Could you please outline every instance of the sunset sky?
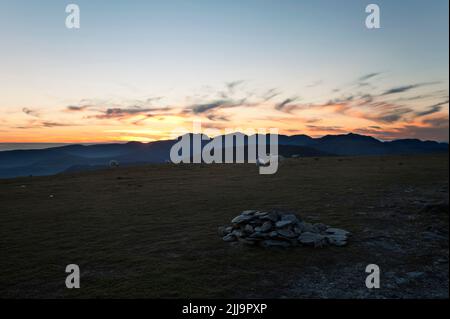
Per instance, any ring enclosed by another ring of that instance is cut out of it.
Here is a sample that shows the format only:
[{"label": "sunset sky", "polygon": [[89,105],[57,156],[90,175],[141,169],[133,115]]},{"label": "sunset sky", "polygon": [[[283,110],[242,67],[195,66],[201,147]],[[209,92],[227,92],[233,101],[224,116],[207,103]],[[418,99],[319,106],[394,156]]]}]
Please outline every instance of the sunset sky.
[{"label": "sunset sky", "polygon": [[[0,142],[71,142],[150,141],[170,138],[175,130],[182,127],[190,130],[193,120],[201,120],[204,128],[278,128],[280,133],[318,136],[351,132],[370,135],[381,139],[414,138],[448,141],[449,111],[449,83],[448,0],[395,1],[331,0],[226,0],[103,1],[97,0],[49,1],[0,0]],[[65,28],[65,6],[69,3],[79,4],[81,11],[81,28],[77,30]],[[365,24],[365,6],[373,2],[381,7],[381,29],[366,29]]]}]

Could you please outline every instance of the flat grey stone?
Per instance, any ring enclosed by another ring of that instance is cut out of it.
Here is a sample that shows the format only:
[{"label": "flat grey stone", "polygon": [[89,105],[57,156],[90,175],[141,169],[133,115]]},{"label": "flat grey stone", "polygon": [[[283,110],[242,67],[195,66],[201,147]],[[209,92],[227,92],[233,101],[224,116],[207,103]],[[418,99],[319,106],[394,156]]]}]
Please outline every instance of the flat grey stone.
[{"label": "flat grey stone", "polygon": [[235,224],[239,224],[244,222],[249,221],[254,218],[252,217],[254,216],[248,215],[240,215],[236,217],[231,221],[231,222]]},{"label": "flat grey stone", "polygon": [[306,233],[302,233],[298,238],[298,240],[301,244],[306,245],[311,245],[317,247],[323,246],[325,243],[325,237],[319,234],[314,233],[310,232],[304,232]]},{"label": "flat grey stone", "polygon": [[269,220],[273,222],[276,222],[278,219],[278,214],[277,214],[273,212],[269,213],[265,215],[260,217],[261,220]]},{"label": "flat grey stone", "polygon": [[234,235],[230,234],[229,234],[225,236],[224,235],[223,240],[226,242],[232,242],[236,240],[236,237]]},{"label": "flat grey stone", "polygon": [[339,246],[343,246],[347,245],[347,236],[339,234],[337,235],[331,234],[333,235],[325,235],[326,238],[331,245]]},{"label": "flat grey stone", "polygon": [[286,215],[282,215],[281,218],[282,221],[291,221],[293,223],[298,222],[298,217],[293,214],[284,214]]},{"label": "flat grey stone", "polygon": [[292,224],[294,222],[290,220],[282,220],[277,222],[275,223],[277,224],[275,224],[277,228],[281,228]]},{"label": "flat grey stone", "polygon": [[279,229],[281,230],[277,230],[277,232],[280,236],[291,239],[297,237],[297,234],[291,230],[285,229]]},{"label": "flat grey stone", "polygon": [[242,231],[238,230],[233,230],[231,234],[232,235],[234,235],[236,237],[242,237],[243,235]]},{"label": "flat grey stone", "polygon": [[273,226],[271,222],[269,221],[265,221],[267,222],[264,222],[260,228],[260,231],[265,232],[270,231],[268,230],[272,229]]},{"label": "flat grey stone", "polygon": [[310,223],[305,222],[301,223],[297,226],[300,227],[302,230],[302,232],[313,232],[315,231],[312,224]]},{"label": "flat grey stone", "polygon": [[261,217],[265,216],[269,214],[268,212],[261,212],[259,211],[255,213],[254,216],[257,217]]}]

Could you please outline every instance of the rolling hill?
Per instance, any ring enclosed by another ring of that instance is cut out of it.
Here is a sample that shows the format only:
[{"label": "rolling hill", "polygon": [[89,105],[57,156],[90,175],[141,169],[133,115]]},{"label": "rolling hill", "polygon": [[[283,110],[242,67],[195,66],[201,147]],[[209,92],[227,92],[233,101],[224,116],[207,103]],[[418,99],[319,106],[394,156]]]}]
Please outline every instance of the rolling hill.
[{"label": "rolling hill", "polygon": [[[31,176],[50,175],[68,171],[92,170],[108,166],[109,162],[114,159],[124,166],[148,163],[164,163],[170,160],[170,150],[178,139],[147,143],[131,142],[123,144],[71,145],[38,150],[20,150],[0,152],[0,178],[12,178],[20,176]],[[431,141],[422,141],[415,139],[407,139],[383,142],[372,137],[350,133],[345,135],[329,135],[319,138],[313,138],[306,135],[278,135],[279,154],[286,157],[291,157],[348,156],[419,154],[439,153],[448,152],[448,144]],[[232,147],[236,148],[236,136],[244,140],[246,151],[248,146],[252,141],[249,136],[238,133],[233,133],[235,138]],[[202,144],[202,148],[210,141],[204,140]],[[223,149],[227,148],[222,141]],[[257,140],[261,136],[255,136]]]}]

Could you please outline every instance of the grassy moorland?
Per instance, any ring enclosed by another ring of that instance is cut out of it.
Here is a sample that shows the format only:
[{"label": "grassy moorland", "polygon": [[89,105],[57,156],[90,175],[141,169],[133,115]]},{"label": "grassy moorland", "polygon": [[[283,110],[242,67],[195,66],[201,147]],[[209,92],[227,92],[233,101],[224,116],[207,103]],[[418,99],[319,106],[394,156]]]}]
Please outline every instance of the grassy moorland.
[{"label": "grassy moorland", "polygon": [[[410,157],[311,158],[286,160],[275,175],[259,175],[255,165],[154,165],[42,177],[35,177],[0,180],[0,298],[34,298],[101,297],[126,298],[169,297],[211,297],[364,298],[399,297],[448,298],[448,155],[431,155]],[[320,222],[352,231],[353,235],[347,247],[274,249],[234,246],[223,242],[217,233],[217,227],[226,224],[243,209],[287,209],[297,212],[305,221]],[[381,267],[381,288],[370,292],[365,286],[365,266],[374,263]],[[81,267],[81,289],[65,289],[65,265],[76,263]]]}]

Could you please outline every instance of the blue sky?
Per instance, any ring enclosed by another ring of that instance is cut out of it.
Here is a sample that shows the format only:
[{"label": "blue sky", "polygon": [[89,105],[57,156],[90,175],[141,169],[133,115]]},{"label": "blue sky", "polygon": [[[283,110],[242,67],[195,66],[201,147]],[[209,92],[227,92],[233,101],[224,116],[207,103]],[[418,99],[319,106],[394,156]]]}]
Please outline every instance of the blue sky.
[{"label": "blue sky", "polygon": [[[305,105],[320,104],[373,94],[383,102],[393,102],[381,96],[392,88],[414,86],[394,98],[406,101],[396,104],[400,111],[407,107],[417,113],[427,112],[428,108],[438,105],[441,109],[433,115],[434,124],[448,113],[448,84],[448,0],[416,1],[372,1],[381,7],[381,30],[365,29],[365,7],[371,1],[353,0],[303,0],[233,0],[225,1],[203,0],[133,1],[71,1],[81,8],[81,30],[68,30],[64,26],[66,1],[0,1],[0,36],[2,44],[0,63],[0,109],[7,115],[0,124],[4,135],[15,141],[21,140],[36,128],[49,141],[62,141],[67,134],[82,131],[79,124],[82,118],[90,118],[89,125],[98,129],[104,125],[110,131],[111,122],[94,122],[102,117],[78,116],[58,127],[69,131],[63,135],[53,127],[42,127],[44,122],[61,122],[73,115],[58,112],[70,105],[81,105],[87,101],[93,106],[90,112],[101,112],[113,108],[126,110],[135,101],[155,99],[152,106],[139,104],[144,109],[173,108],[177,110],[212,103],[218,100],[217,94],[231,83],[240,83],[231,99],[238,100],[272,90],[277,93],[274,107],[289,99],[295,112],[283,112],[283,130],[308,130],[307,121],[327,117],[326,121],[315,132],[321,134],[379,126],[380,134],[390,131],[386,138],[408,134],[418,137],[448,140],[448,133],[433,127],[425,132],[400,131],[407,126],[424,126],[410,116],[393,122],[377,123],[381,110],[361,121],[370,110],[346,112],[344,120],[341,110],[322,111],[305,110]],[[265,116],[265,126],[271,117],[280,123],[277,115],[264,110],[259,112],[254,108],[222,106],[221,119],[230,118],[226,124],[216,120],[218,128],[227,124],[262,120],[250,114]],[[364,87],[358,85],[358,80],[370,74],[376,74]],[[165,113],[169,127],[175,115]],[[123,131],[132,130],[127,116]],[[361,127],[351,127],[351,117],[358,121]],[[35,111],[34,118],[28,118],[32,112],[23,112],[24,108]],[[387,111],[390,116],[396,106],[389,106]],[[165,130],[161,124],[157,132]],[[107,139],[116,139],[108,134]]]}]

